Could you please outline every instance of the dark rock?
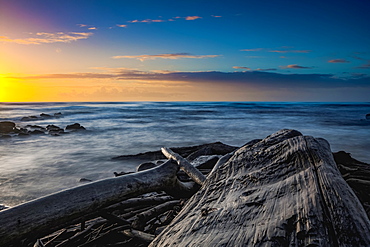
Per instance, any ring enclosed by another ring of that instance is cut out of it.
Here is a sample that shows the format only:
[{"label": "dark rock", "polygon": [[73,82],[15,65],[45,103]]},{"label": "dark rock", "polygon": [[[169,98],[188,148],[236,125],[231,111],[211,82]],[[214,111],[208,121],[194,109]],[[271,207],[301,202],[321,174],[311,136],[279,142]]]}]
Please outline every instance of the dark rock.
[{"label": "dark rock", "polygon": [[370,120],[370,113],[368,114],[366,114],[366,119]]},{"label": "dark rock", "polygon": [[55,118],[56,117],[58,117],[62,116],[62,113],[60,112],[56,113],[54,113]]},{"label": "dark rock", "polygon": [[0,135],[0,139],[6,139],[11,138],[11,135],[4,134],[6,135]]},{"label": "dark rock", "polygon": [[46,134],[42,131],[37,129],[36,130],[30,131],[29,134]]},{"label": "dark rock", "polygon": [[21,121],[23,121],[37,120],[39,118],[36,116],[29,116],[25,117],[23,117],[22,116]]},{"label": "dark rock", "polygon": [[69,130],[85,130],[85,128],[78,123],[73,123],[75,124],[67,125],[66,129]]},{"label": "dark rock", "polygon": [[14,122],[7,121],[3,121],[1,122],[0,123],[0,133],[9,133],[13,131],[15,127],[16,126]]},{"label": "dark rock", "polygon": [[63,130],[63,129],[55,125],[49,125],[45,128],[49,131],[58,131]]},{"label": "dark rock", "polygon": [[43,113],[41,113],[40,116],[46,118],[53,117],[51,115]]},{"label": "dark rock", "polygon": [[142,171],[156,167],[156,164],[155,164],[151,162],[146,162],[141,164],[136,168],[136,170],[137,172]]},{"label": "dark rock", "polygon": [[45,130],[47,129],[41,126],[35,125],[28,125],[25,127],[35,129]]},{"label": "dark rock", "polygon": [[219,157],[217,156],[209,156],[207,159],[195,167],[197,167],[199,169],[212,169],[219,159]]},{"label": "dark rock", "polygon": [[[186,147],[171,147],[171,150],[179,154],[183,157],[185,157],[190,161],[201,155],[206,155],[203,153],[207,153],[207,155],[224,155],[233,151],[237,149],[238,147],[231,146],[224,144],[220,142],[212,143],[194,146]],[[113,159],[124,160],[131,159],[156,160],[167,159],[160,150],[158,151],[154,151],[136,154],[134,155],[123,155],[111,158]]]}]

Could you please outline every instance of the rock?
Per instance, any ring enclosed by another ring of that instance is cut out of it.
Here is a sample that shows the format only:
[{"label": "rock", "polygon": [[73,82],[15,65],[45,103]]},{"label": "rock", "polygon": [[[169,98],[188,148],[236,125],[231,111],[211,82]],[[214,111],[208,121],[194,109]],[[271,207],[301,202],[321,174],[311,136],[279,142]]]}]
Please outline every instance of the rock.
[{"label": "rock", "polygon": [[370,120],[370,113],[368,114],[366,114],[366,119],[369,120]]},{"label": "rock", "polygon": [[16,126],[14,122],[7,121],[3,121],[1,122],[0,123],[0,133],[9,133],[13,131],[15,127]]},{"label": "rock", "polygon": [[40,116],[44,118],[46,118],[53,117],[51,115],[43,113],[41,113]]},{"label": "rock", "polygon": [[49,131],[59,131],[63,130],[63,129],[55,125],[49,125],[45,128]]},{"label": "rock", "polygon": [[78,123],[73,123],[75,124],[67,125],[66,130],[85,130],[85,128]]},{"label": "rock", "polygon": [[22,116],[21,121],[27,121],[36,120],[39,118],[36,116],[29,116],[25,117],[23,117]]},{"label": "rock", "polygon": [[62,113],[60,112],[56,113],[54,113],[55,118],[56,117],[58,117],[62,116]]},{"label": "rock", "polygon": [[210,156],[201,156],[192,161],[192,164],[199,169],[212,169],[219,159],[221,157],[217,155],[212,155]]},{"label": "rock", "polygon": [[155,164],[151,162],[146,162],[141,164],[136,168],[136,172],[142,171],[156,167],[156,164]]},{"label": "rock", "polygon": [[11,138],[11,135],[6,134],[4,135],[3,133],[1,136],[0,134],[0,139],[6,139]]},{"label": "rock", "polygon": [[29,134],[46,134],[42,131],[37,129],[36,130],[30,131]]},{"label": "rock", "polygon": [[149,246],[155,247],[172,246],[289,246],[370,246],[370,222],[363,207],[352,190],[344,180],[338,170],[327,142],[323,139],[304,136],[297,131],[291,130],[282,130],[254,144],[247,145],[237,150],[227,161],[218,163],[211,172],[198,192],[192,196],[182,210],[170,224]]},{"label": "rock", "polygon": [[[204,154],[207,149],[207,155],[224,155],[233,151],[237,149],[238,147],[231,146],[224,144],[220,142],[216,142],[214,143],[210,143],[201,145],[186,147],[174,147],[170,148],[170,149],[191,161],[202,154]],[[113,159],[122,160],[129,160],[133,159],[140,160],[156,160],[167,159],[160,150],[158,151],[153,151],[131,155],[123,155],[111,158]],[[198,150],[202,150],[199,153]]]}]

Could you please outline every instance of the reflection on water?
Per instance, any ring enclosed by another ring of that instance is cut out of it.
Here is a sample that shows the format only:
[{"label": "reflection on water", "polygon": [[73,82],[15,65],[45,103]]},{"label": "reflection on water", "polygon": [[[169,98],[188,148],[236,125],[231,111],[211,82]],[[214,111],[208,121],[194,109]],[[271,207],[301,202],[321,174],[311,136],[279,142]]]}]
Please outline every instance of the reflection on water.
[{"label": "reflection on water", "polygon": [[[0,103],[0,121],[6,120],[15,122],[20,127],[28,124],[45,126],[53,124],[63,128],[68,125],[77,122],[86,127],[86,131],[75,132],[58,136],[40,135],[0,139],[0,204],[14,205],[62,189],[79,185],[80,177],[95,180],[113,176],[114,171],[133,171],[138,164],[112,160],[112,157],[125,154],[132,154],[159,149],[163,146],[186,146],[218,141],[231,145],[240,146],[253,139],[262,138],[280,129],[287,128],[297,129],[304,134],[327,139],[330,143],[333,151],[344,150],[353,154],[355,158],[370,163],[370,154],[368,150],[370,139],[370,121],[365,119],[366,114],[370,112],[370,104],[366,103],[357,104],[291,103],[250,103],[246,102],[176,103],[169,102],[157,103],[138,103]],[[62,116],[58,118],[39,118],[33,121],[19,121],[24,116],[38,116],[42,113],[51,114],[61,112]]]}]

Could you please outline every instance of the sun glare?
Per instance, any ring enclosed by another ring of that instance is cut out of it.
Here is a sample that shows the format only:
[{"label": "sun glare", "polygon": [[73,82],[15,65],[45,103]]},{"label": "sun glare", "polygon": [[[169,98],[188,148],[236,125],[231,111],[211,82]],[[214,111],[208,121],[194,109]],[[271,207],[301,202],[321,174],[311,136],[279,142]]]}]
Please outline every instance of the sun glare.
[{"label": "sun glare", "polygon": [[0,102],[22,102],[35,101],[36,99],[36,93],[35,86],[31,84],[20,82],[18,80],[14,79],[7,78],[3,75],[0,75]]}]

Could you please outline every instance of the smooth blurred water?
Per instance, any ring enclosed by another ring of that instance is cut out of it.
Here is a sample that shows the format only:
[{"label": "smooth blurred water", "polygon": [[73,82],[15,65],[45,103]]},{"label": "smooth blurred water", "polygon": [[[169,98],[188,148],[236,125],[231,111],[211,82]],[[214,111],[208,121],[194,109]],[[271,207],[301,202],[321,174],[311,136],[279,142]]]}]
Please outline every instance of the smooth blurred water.
[{"label": "smooth blurred water", "polygon": [[[355,158],[370,164],[370,121],[364,117],[370,112],[370,103],[260,103],[238,102],[183,102],[179,103],[169,102],[132,102],[128,103],[0,103],[0,121],[9,120],[20,126],[31,124],[46,127],[49,123],[63,128],[67,125],[78,122],[88,130],[58,136],[38,135],[0,139],[0,204],[14,205],[59,190],[79,185],[80,177],[95,180],[113,176],[114,171],[133,171],[138,164],[126,161],[111,160],[113,157],[125,154],[134,154],[147,151],[158,150],[163,146],[172,147],[187,146],[219,141],[231,145],[240,146],[253,139],[262,138],[284,128],[296,129],[304,134],[327,139],[333,151],[344,150],[351,153]],[[51,114],[62,112],[62,118],[39,119],[35,121],[21,121],[22,117],[44,113]]]}]

